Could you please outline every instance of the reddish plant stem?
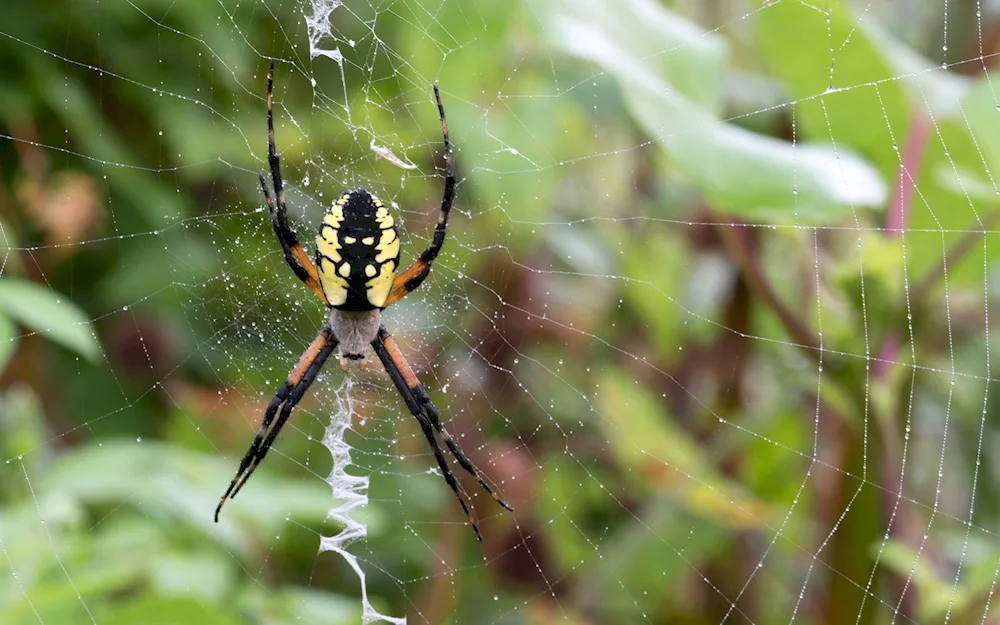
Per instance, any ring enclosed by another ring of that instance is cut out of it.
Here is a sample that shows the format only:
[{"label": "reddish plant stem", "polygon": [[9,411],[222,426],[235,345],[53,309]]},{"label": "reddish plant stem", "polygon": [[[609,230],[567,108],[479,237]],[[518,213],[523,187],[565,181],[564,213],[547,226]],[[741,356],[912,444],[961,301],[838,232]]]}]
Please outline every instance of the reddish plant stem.
[{"label": "reddish plant stem", "polygon": [[[875,422],[881,424],[882,451],[881,470],[883,486],[882,515],[888,524],[891,518],[893,525],[887,528],[890,535],[908,544],[917,544],[912,542],[918,529],[912,516],[905,507],[900,505],[903,486],[901,482],[904,469],[900,441],[900,416],[894,410]],[[886,238],[901,238],[910,221],[915,180],[920,168],[931,128],[930,118],[921,111],[916,111],[912,117],[911,127],[902,150],[898,173],[898,182],[887,210],[884,234]],[[877,352],[873,373],[875,383],[883,382],[889,378],[902,346],[901,338],[896,331],[890,331],[885,337]],[[913,614],[917,604],[915,589],[910,584],[905,596],[900,598],[900,610],[902,614]],[[899,596],[907,586],[906,581],[898,575],[892,575],[890,583]]]},{"label": "reddish plant stem", "polygon": [[908,225],[911,209],[913,190],[913,181],[920,166],[931,127],[929,117],[921,112],[916,112],[913,117],[912,126],[903,148],[898,175],[898,184],[895,188],[887,211],[885,227],[887,237],[900,235]]}]

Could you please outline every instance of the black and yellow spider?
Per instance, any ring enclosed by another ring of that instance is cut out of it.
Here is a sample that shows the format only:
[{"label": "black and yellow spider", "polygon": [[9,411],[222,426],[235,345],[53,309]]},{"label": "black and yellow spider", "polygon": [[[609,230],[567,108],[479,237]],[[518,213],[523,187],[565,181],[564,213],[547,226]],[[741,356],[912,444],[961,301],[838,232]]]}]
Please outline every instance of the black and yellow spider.
[{"label": "black and yellow spider", "polygon": [[418,421],[448,485],[452,488],[479,541],[482,537],[464,491],[450,469],[434,434],[440,434],[454,457],[504,509],[513,509],[490,488],[479,469],[472,463],[443,426],[434,405],[381,320],[381,311],[418,287],[424,281],[444,242],[447,220],[455,193],[456,177],[445,115],[436,84],[434,91],[442,128],[446,171],[444,191],[431,245],[404,271],[398,274],[399,238],[393,219],[380,199],[362,188],[344,192],[326,211],[316,238],[315,263],[310,260],[287,219],[279,161],[274,139],[272,100],[274,64],[271,60],[267,86],[268,157],[277,207],[273,203],[262,174],[259,179],[274,230],[292,272],[324,302],[330,311],[329,320],[304,353],[266,409],[263,420],[232,481],[216,508],[215,521],[226,499],[236,495],[265,456],[292,411],[338,344],[344,359],[361,360],[370,344],[411,412]]}]

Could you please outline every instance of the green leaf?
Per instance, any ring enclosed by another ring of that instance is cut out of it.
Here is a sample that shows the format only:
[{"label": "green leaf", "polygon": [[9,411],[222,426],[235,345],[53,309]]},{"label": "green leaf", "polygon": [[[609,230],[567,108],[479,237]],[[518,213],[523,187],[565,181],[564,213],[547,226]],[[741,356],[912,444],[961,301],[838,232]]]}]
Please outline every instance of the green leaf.
[{"label": "green leaf", "polygon": [[[787,3],[773,4],[756,15],[757,30],[755,40],[767,70],[781,79],[795,106],[796,127],[800,135],[812,139],[835,137],[837,148],[846,147],[862,152],[888,180],[898,181],[901,156],[908,159],[909,175],[920,192],[909,199],[907,245],[922,252],[907,258],[907,271],[911,277],[941,268],[944,249],[952,247],[964,236],[962,231],[991,228],[983,225],[1000,201],[990,172],[997,167],[1000,142],[994,86],[987,76],[976,80],[940,68],[939,64],[917,54],[872,20],[864,18],[845,1],[825,4]],[[983,255],[973,253],[947,259],[949,282],[980,286],[985,281]],[[999,252],[993,235],[983,235],[990,264]],[[845,41],[831,58],[829,41]]]},{"label": "green leaf", "polygon": [[669,500],[653,499],[644,505],[641,519],[629,519],[610,536],[602,537],[599,557],[592,556],[588,566],[578,568],[582,610],[589,615],[599,616],[582,622],[635,623],[637,611],[647,615],[650,623],[704,623],[704,620],[670,618],[677,603],[686,601],[684,582],[691,569],[701,570],[733,550],[734,534],[729,529],[689,514]]},{"label": "green leaf", "polygon": [[866,162],[840,146],[793,144],[751,132],[718,119],[718,89],[706,89],[704,85],[718,85],[723,79],[724,40],[689,23],[646,0],[547,0],[542,7],[547,8],[545,36],[557,47],[577,57],[594,62],[619,80],[627,106],[638,123],[696,184],[716,207],[751,219],[826,222],[857,207],[881,207],[887,195],[887,187],[878,173]]},{"label": "green leaf", "polygon": [[[213,513],[218,502],[220,490],[232,477],[234,462],[154,442],[109,439],[98,445],[81,446],[72,453],[60,456],[36,485],[43,490],[68,492],[84,503],[107,505],[125,501],[152,518],[183,521],[209,535],[215,536],[230,549],[248,553],[257,540],[272,539],[290,515],[301,520],[323,519],[333,505],[329,486],[318,480],[304,482],[274,477],[266,467],[258,471],[241,496],[228,502],[218,524],[213,521]],[[366,524],[379,521],[377,510],[355,511],[355,518],[363,520]]]},{"label": "green leaf", "polygon": [[102,352],[91,324],[81,309],[63,296],[51,290],[26,280],[15,278],[3,278],[0,282],[0,311],[4,312],[12,319],[58,343],[93,362],[97,362]]},{"label": "green leaf", "polygon": [[[351,598],[315,590],[290,587],[278,591],[258,585],[252,585],[239,599],[238,605],[244,613],[257,615],[259,623],[323,623],[327,625],[346,625],[362,622],[360,602]],[[386,610],[385,606],[380,606],[377,597],[373,597],[376,609]]]},{"label": "green leaf", "polygon": [[[838,150],[847,147],[860,151],[889,179],[897,174],[900,157],[893,142],[904,143],[910,124],[910,107],[901,81],[890,80],[898,74],[890,68],[888,54],[879,49],[875,36],[891,37],[887,34],[873,36],[866,28],[858,28],[859,16],[842,3],[835,3],[828,13],[803,3],[782,3],[769,7],[755,16],[755,40],[767,71],[781,80],[788,97],[795,99],[794,112],[798,136],[810,139],[835,140]],[[851,42],[837,50],[835,58],[831,59],[830,40]]]},{"label": "green leaf", "polygon": [[870,551],[876,555],[880,548],[883,566],[900,576],[912,580],[912,584],[919,590],[919,604],[918,615],[929,620],[939,620],[952,609],[961,611],[970,598],[968,588],[955,585],[951,579],[943,575],[936,569],[932,560],[927,557],[921,557],[911,546],[900,540],[893,539],[886,542],[881,548],[877,545],[872,545]]},{"label": "green leaf", "polygon": [[688,270],[692,255],[685,239],[668,229],[656,224],[634,234],[637,244],[625,246],[622,256],[623,273],[630,278],[623,290],[625,299],[636,312],[638,318],[648,330],[648,335],[655,345],[656,353],[669,360],[676,357],[678,344],[682,342],[678,336],[683,317],[683,309],[679,306],[675,294],[683,293],[686,271],[664,271],[663,267],[684,267]]},{"label": "green leaf", "polygon": [[647,483],[665,495],[677,501],[689,512],[724,527],[743,529],[759,529],[767,526],[775,516],[765,503],[737,483],[725,478],[710,464],[696,441],[668,415],[665,404],[635,380],[616,372],[601,376],[596,402],[601,416],[596,422],[608,441],[619,465],[644,478]]},{"label": "green leaf", "polygon": [[17,341],[16,326],[8,316],[4,315],[0,315],[0,372],[2,372],[17,346]]},{"label": "green leaf", "polygon": [[147,625],[174,625],[182,623],[210,623],[218,625],[236,624],[241,621],[231,610],[202,602],[195,599],[180,597],[150,597],[136,600],[104,615],[100,622],[110,625],[129,625],[140,623]]}]

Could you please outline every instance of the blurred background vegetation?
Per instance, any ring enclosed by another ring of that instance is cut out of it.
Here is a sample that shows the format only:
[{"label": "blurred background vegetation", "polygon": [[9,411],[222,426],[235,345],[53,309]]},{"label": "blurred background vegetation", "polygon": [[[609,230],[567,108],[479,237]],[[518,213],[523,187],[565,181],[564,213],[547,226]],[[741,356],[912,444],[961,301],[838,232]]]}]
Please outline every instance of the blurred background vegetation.
[{"label": "blurred background vegetation", "polygon": [[[266,57],[278,57],[278,130],[293,216],[305,241],[328,197],[359,182],[392,199],[406,224],[407,258],[426,246],[440,192],[440,143],[428,85],[442,87],[462,180],[448,245],[428,286],[387,317],[453,430],[517,510],[507,515],[475,496],[486,541],[477,545],[403,406],[374,368],[362,371],[350,440],[360,472],[371,477],[371,505],[358,512],[370,535],[355,546],[377,609],[415,623],[999,623],[992,606],[1000,562],[996,402],[992,394],[990,310],[996,294],[1000,107],[994,82],[1000,15],[997,3],[587,0],[347,2],[330,17],[345,63],[309,58],[304,5],[294,2],[170,0],[36,1],[5,6],[0,36],[0,571],[0,623],[358,623],[361,617],[359,581],[338,556],[316,553],[320,534],[332,534],[328,453],[317,443],[336,408],[340,369],[329,365],[256,477],[214,525],[211,514],[271,395],[322,322],[324,312],[285,267],[262,210],[256,177],[264,158],[263,92]],[[375,157],[369,142],[385,146],[419,169],[405,172]]]}]

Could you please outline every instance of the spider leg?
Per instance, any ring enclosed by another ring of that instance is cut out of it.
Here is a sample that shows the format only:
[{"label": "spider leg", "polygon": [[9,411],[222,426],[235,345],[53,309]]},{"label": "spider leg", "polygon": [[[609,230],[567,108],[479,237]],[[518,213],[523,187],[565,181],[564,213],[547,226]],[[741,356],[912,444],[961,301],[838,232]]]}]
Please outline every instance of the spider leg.
[{"label": "spider leg", "polygon": [[503,508],[513,512],[513,508],[508,504],[488,485],[483,474],[466,456],[450,433],[443,426],[435,407],[422,385],[418,385],[413,392],[421,403],[433,426],[441,435],[452,454],[458,462],[468,473],[476,478],[485,491],[489,493]]},{"label": "spider leg", "polygon": [[[215,513],[215,521],[218,522],[218,516],[227,498],[234,498],[269,450],[292,411],[317,376],[323,365],[338,343],[329,326],[325,326],[307,349],[268,405],[261,424],[247,451],[241,460],[238,471],[220,501]],[[281,411],[276,422],[274,419],[280,406]]]},{"label": "spider leg", "polygon": [[330,307],[330,304],[322,288],[318,275],[318,271],[314,263],[308,256],[288,222],[279,159],[275,145],[273,121],[272,98],[274,63],[272,58],[268,77],[266,102],[267,106],[268,142],[268,158],[277,207],[275,208],[265,182],[263,175],[259,175],[259,180],[270,215],[273,230],[281,245],[287,263],[298,278]]},{"label": "spider leg", "polygon": [[420,286],[429,274],[433,262],[442,248],[445,238],[448,217],[455,196],[456,178],[453,153],[450,142],[447,123],[437,84],[433,88],[438,109],[442,129],[446,169],[444,189],[439,214],[431,244],[408,268],[395,277],[385,304],[387,306],[397,301]]},{"label": "spider leg", "polygon": [[429,395],[423,387],[403,356],[401,351],[393,338],[384,327],[380,327],[379,338],[383,343],[387,352],[400,372],[409,390],[420,404],[435,430],[441,435],[452,454],[463,468],[471,475],[476,477],[483,489],[491,495],[500,505],[510,511],[514,509],[495,493],[487,483],[483,474],[466,456],[450,433],[444,428],[437,411],[433,404]]},{"label": "spider leg", "polygon": [[422,406],[413,395],[404,378],[402,373],[395,365],[383,344],[380,336],[373,341],[372,345],[411,413],[417,420],[433,452],[440,469],[448,485],[452,489],[471,525],[478,541],[482,542],[482,536],[479,529],[477,520],[466,498],[467,496],[464,489],[454,476],[434,435],[434,431],[429,419],[423,412]]},{"label": "spider leg", "polygon": [[450,451],[462,467],[478,479],[483,488],[505,509],[514,510],[490,488],[482,474],[460,449],[457,443],[443,427],[439,417],[429,397],[405,359],[392,337],[383,326],[379,331],[377,338],[373,341],[372,346],[410,411],[417,420],[434,453],[435,457],[448,485],[452,488],[473,528],[478,540],[482,540],[476,520],[466,499],[466,493],[453,474],[434,435],[435,430],[442,435]]}]

